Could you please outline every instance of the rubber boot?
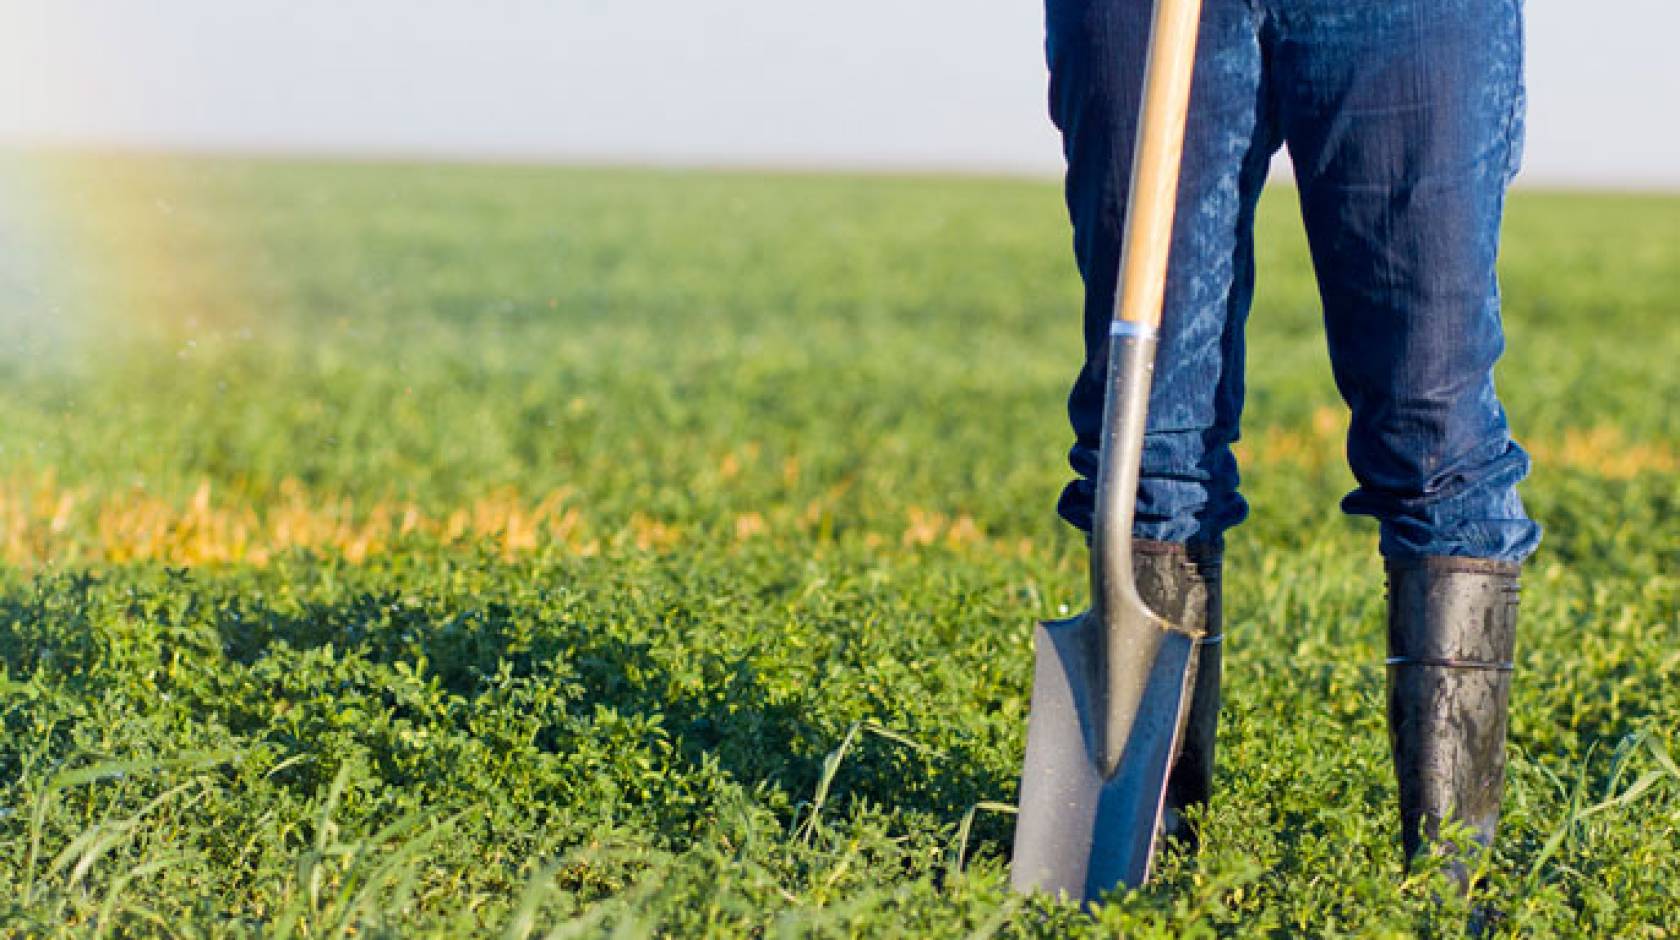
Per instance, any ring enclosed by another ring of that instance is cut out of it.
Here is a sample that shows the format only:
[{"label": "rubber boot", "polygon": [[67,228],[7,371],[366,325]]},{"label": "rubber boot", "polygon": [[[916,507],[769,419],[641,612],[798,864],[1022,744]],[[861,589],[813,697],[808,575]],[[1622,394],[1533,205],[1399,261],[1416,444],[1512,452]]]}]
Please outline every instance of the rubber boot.
[{"label": "rubber boot", "polygon": [[[1519,566],[1513,563],[1465,558],[1438,557],[1388,562],[1388,713],[1391,744],[1397,777],[1403,844],[1408,865],[1422,851],[1437,851],[1456,857],[1449,870],[1462,888],[1469,888],[1469,868],[1464,857],[1492,845],[1499,816],[1505,764],[1504,750],[1518,608]],[[1460,821],[1473,831],[1474,846],[1458,846],[1438,841],[1442,820]]]},{"label": "rubber boot", "polygon": [[1155,612],[1171,622],[1206,632],[1195,653],[1193,686],[1183,723],[1178,754],[1169,774],[1162,818],[1162,836],[1180,841],[1188,851],[1194,851],[1199,840],[1183,814],[1187,808],[1206,803],[1210,796],[1220,697],[1222,658],[1221,554],[1215,547],[1148,541],[1134,542],[1134,573],[1140,597]]}]

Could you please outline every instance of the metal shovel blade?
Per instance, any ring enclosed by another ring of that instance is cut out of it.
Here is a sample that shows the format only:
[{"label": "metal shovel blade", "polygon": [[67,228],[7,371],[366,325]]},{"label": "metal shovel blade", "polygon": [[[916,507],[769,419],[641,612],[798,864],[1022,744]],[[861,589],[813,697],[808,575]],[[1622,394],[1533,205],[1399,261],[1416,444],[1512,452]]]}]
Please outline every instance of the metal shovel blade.
[{"label": "metal shovel blade", "polygon": [[[1012,866],[1012,884],[1018,892],[1044,891],[1089,904],[1118,885],[1139,886],[1148,876],[1169,773],[1190,685],[1196,638],[1169,625],[1139,605],[1105,626],[1096,613],[1040,624],[1035,632],[1036,663]],[[1104,669],[1119,670],[1105,686],[1122,698],[1111,711],[1102,698]]]}]

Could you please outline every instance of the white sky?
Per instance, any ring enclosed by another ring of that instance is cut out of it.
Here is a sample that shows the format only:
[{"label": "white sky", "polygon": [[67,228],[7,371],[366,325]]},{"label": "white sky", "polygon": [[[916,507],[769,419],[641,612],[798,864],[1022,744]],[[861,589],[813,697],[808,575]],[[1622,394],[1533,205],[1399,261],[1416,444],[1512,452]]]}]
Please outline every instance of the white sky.
[{"label": "white sky", "polygon": [[[537,159],[952,168],[1053,174],[1060,170],[1059,146],[1045,115],[1041,0],[0,0],[0,145],[86,145]],[[1680,189],[1680,0],[1529,0],[1530,104],[1526,182]]]}]

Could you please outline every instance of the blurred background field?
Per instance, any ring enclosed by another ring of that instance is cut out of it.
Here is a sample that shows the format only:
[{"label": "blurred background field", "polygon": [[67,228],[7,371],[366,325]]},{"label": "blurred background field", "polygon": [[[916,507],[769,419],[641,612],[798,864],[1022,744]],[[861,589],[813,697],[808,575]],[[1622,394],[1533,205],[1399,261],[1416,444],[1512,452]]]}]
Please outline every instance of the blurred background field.
[{"label": "blurred background field", "polygon": [[[0,209],[0,882],[0,932],[511,934],[1058,935],[1075,930],[1376,933],[1455,929],[1428,875],[1401,877],[1382,719],[1381,582],[1372,524],[1340,517],[1344,415],[1329,377],[1310,270],[1290,191],[1277,187],[1262,204],[1243,460],[1252,517],[1230,544],[1228,689],[1217,796],[1202,856],[1169,859],[1160,885],[1109,907],[1100,926],[1011,897],[1004,868],[1025,717],[1032,621],[1083,601],[1083,547],[1053,516],[1069,436],[1061,404],[1079,357],[1078,290],[1058,187],[1032,180],[61,155],[7,161]],[[1672,937],[1680,878],[1680,650],[1674,634],[1680,582],[1680,196],[1518,192],[1511,200],[1502,266],[1509,348],[1498,377],[1518,437],[1537,458],[1523,495],[1548,534],[1528,571],[1507,824],[1488,891],[1518,931]]]}]

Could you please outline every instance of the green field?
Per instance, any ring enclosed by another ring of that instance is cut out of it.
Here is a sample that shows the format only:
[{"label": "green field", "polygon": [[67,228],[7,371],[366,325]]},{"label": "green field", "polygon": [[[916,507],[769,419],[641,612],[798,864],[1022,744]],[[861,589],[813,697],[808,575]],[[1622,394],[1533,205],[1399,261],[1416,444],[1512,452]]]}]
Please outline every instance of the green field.
[{"label": "green field", "polygon": [[[1052,515],[1068,439],[1061,403],[1079,355],[1078,288],[1054,182],[406,165],[62,157],[3,163],[0,205],[0,936],[693,936],[1456,935],[1465,913],[1438,872],[1402,873],[1382,707],[1383,592],[1373,524],[1341,517],[1343,413],[1331,385],[1304,243],[1287,189],[1264,202],[1243,461],[1253,518],[1230,538],[1227,679],[1216,795],[1200,855],[1167,854],[1158,881],[1088,917],[1009,892],[1006,866],[1030,683],[1032,622],[1084,602],[1083,547]],[[1518,436],[1537,456],[1525,495],[1547,538],[1527,571],[1503,835],[1483,894],[1517,935],[1680,936],[1680,299],[1680,197],[1520,194],[1511,199],[1503,266],[1510,346],[1498,377]]]}]

